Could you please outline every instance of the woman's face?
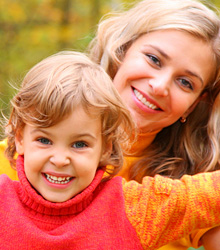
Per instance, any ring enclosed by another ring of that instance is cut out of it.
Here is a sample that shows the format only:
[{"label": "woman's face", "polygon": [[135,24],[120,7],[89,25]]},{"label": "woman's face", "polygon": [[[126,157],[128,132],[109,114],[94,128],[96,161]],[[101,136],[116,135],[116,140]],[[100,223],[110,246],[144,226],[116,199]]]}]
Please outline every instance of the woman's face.
[{"label": "woman's face", "polygon": [[127,105],[132,115],[142,132],[148,132],[162,129],[174,123],[182,116],[186,117],[192,110],[199,100],[199,96],[214,74],[215,62],[211,46],[200,39],[185,32],[169,29],[171,30],[157,31],[146,34],[137,39],[131,46],[126,53],[125,57],[114,78],[114,83],[122,98]]}]

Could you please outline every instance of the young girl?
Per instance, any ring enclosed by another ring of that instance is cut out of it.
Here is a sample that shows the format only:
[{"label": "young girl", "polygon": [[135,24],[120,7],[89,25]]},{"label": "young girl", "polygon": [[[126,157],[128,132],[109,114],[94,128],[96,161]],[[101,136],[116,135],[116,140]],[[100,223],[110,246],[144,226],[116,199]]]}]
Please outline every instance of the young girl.
[{"label": "young girl", "polygon": [[[23,81],[21,88],[12,100],[12,111],[7,125],[8,139],[8,147],[6,151],[9,160],[13,165],[15,152],[19,153],[16,166],[20,182],[11,180],[4,174],[0,176],[0,226],[1,230],[0,245],[1,249],[82,249],[155,249],[188,233],[196,228],[219,225],[220,198],[219,171],[193,176],[184,176],[181,181],[175,181],[158,175],[154,178],[144,177],[141,185],[134,181],[127,182],[120,177],[112,178],[117,172],[123,158],[119,143],[125,143],[125,139],[129,136],[132,129],[132,123],[128,112],[104,70],[92,62],[85,56],[79,53],[66,52],[54,55],[42,61],[29,71]],[[112,166],[108,170],[107,163]]]}]

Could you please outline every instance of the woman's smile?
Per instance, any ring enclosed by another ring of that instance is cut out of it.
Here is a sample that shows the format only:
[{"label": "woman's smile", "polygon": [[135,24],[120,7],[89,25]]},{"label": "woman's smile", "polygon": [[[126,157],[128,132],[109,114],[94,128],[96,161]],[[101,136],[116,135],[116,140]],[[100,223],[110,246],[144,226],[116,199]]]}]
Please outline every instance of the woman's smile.
[{"label": "woman's smile", "polygon": [[132,87],[133,91],[133,92],[136,98],[144,105],[148,108],[149,108],[153,110],[161,110],[158,106],[153,103],[152,101],[139,91],[137,89],[133,88]]},{"label": "woman's smile", "polygon": [[206,42],[186,32],[169,29],[167,30],[150,32],[141,36],[129,47],[113,81],[122,98],[125,102],[139,128],[143,132],[148,132],[154,130],[160,130],[174,123],[183,116],[190,113],[196,105],[202,91],[208,83],[211,78],[215,66],[215,62],[212,49]]}]

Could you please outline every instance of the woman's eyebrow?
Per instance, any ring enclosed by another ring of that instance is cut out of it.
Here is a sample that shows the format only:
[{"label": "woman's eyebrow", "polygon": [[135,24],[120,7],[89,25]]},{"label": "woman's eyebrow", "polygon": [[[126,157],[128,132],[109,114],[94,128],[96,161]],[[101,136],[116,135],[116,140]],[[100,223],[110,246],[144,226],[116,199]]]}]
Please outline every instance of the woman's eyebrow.
[{"label": "woman's eyebrow", "polygon": [[171,59],[165,52],[158,47],[154,45],[149,44],[148,46],[151,47],[156,50],[164,57],[169,60]]},{"label": "woman's eyebrow", "polygon": [[202,78],[197,74],[189,70],[186,70],[185,72],[190,75],[199,79],[202,84],[202,86],[204,86],[204,82]]}]

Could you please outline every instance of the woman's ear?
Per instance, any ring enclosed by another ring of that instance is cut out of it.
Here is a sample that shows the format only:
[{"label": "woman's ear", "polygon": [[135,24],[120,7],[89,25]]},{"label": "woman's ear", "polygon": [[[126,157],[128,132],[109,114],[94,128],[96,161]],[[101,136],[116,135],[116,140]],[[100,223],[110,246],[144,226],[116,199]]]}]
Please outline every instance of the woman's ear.
[{"label": "woman's ear", "polygon": [[196,100],[189,108],[184,114],[182,117],[185,118],[187,118],[190,113],[194,110],[200,101],[205,99],[207,95],[207,92],[205,92],[200,96],[196,99]]},{"label": "woman's ear", "polygon": [[23,135],[23,131],[18,131],[20,132],[16,133],[15,138],[16,152],[20,155],[24,155],[24,148]]}]

